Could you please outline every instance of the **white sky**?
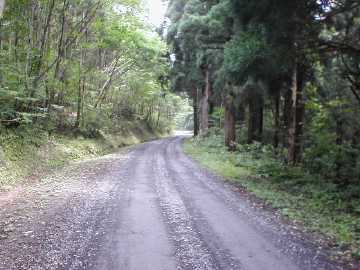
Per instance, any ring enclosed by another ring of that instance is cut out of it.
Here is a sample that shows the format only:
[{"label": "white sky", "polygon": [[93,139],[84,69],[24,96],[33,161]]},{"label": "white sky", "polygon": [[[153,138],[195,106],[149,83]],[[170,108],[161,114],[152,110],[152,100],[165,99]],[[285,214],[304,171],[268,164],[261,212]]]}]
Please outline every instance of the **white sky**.
[{"label": "white sky", "polygon": [[158,26],[162,23],[164,18],[167,6],[162,0],[145,0],[145,2],[149,11],[149,20],[153,25]]}]

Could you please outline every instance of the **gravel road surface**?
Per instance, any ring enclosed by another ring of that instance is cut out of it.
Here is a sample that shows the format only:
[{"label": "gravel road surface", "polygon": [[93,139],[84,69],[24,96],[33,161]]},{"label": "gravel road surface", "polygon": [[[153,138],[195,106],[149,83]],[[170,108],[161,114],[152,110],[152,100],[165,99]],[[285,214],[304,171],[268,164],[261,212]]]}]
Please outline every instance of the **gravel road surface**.
[{"label": "gravel road surface", "polygon": [[182,135],[140,145],[119,153],[74,164],[56,172],[31,185],[0,196],[0,269],[8,270],[15,269],[37,270],[45,269],[132,270],[203,270],[207,269],[228,270],[234,269],[249,270],[293,270],[312,269],[321,270],[346,269],[329,260],[329,252],[311,240],[290,223],[285,222],[272,211],[261,208],[245,192],[201,168],[182,152]]}]

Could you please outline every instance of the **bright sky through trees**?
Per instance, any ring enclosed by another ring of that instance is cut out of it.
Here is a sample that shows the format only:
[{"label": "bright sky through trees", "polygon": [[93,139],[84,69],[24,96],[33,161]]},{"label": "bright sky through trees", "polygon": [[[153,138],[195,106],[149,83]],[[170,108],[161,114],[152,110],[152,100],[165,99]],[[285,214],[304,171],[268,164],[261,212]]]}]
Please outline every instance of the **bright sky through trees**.
[{"label": "bright sky through trees", "polygon": [[152,24],[156,26],[158,26],[162,23],[166,10],[166,3],[165,3],[161,0],[145,0],[147,7],[149,11],[149,19]]}]

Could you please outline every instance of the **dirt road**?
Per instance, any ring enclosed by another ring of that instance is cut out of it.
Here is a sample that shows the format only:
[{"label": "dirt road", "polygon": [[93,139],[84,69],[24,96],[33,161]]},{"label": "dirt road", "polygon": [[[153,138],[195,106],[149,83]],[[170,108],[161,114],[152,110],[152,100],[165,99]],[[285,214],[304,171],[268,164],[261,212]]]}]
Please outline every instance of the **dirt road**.
[{"label": "dirt road", "polygon": [[328,261],[326,251],[313,244],[289,224],[284,224],[277,215],[257,207],[248,196],[229,184],[202,169],[182,152],[181,145],[183,137],[173,137],[143,144],[125,152],[75,164],[57,172],[26,189],[19,190],[5,201],[0,201],[0,269],[67,269],[126,270],[219,269],[223,270],[238,269],[249,270],[344,269]]}]

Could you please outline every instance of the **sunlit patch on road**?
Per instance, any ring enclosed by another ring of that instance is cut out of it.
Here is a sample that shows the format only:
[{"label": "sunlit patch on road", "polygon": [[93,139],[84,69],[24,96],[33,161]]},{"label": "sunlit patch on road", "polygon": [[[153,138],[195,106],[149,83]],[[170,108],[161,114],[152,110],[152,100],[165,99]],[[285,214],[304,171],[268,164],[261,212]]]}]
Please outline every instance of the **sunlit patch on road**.
[{"label": "sunlit patch on road", "polygon": [[193,131],[183,130],[177,130],[173,132],[173,135],[176,136],[184,136],[189,137],[193,136]]}]

